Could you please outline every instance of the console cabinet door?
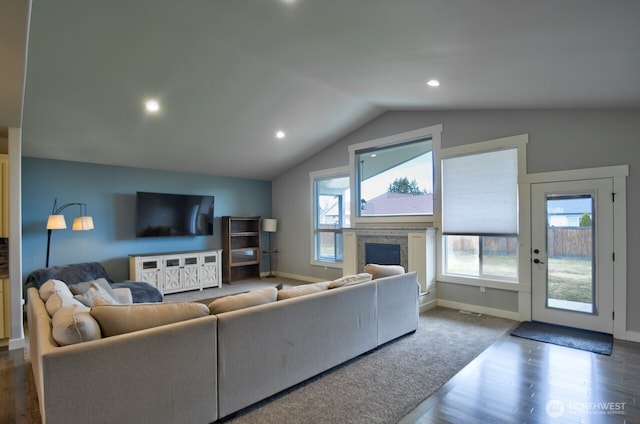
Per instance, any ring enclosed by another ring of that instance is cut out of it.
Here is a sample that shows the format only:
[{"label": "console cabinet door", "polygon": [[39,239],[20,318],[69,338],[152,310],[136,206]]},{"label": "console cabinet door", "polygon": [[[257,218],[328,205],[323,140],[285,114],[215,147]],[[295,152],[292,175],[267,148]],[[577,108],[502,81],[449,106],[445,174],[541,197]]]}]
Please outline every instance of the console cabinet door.
[{"label": "console cabinet door", "polygon": [[169,293],[179,291],[182,289],[181,278],[181,274],[182,262],[180,256],[166,256],[163,260],[164,264],[164,268],[163,272],[164,276],[163,293]]},{"label": "console cabinet door", "polygon": [[150,258],[136,258],[135,264],[136,273],[133,280],[145,282],[153,286],[162,292],[161,267],[161,260],[158,258]]},{"label": "console cabinet door", "polygon": [[202,265],[201,268],[201,279],[203,287],[220,287],[221,283],[221,277],[220,251],[215,251],[213,252],[207,252],[202,254],[200,260]]},{"label": "console cabinet door", "polygon": [[183,262],[181,272],[181,288],[185,289],[189,289],[200,288],[199,267],[199,255],[194,254],[192,255],[185,255],[181,258]]}]

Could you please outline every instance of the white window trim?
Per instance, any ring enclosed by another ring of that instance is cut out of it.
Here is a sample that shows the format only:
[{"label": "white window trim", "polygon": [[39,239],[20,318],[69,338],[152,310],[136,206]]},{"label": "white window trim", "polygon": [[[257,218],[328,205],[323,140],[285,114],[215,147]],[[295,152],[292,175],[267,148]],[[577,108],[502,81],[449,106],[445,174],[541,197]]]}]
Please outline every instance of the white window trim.
[{"label": "white window trim", "polygon": [[[442,125],[439,124],[372,140],[348,146],[349,154],[350,184],[352,193],[351,204],[351,224],[353,227],[364,226],[372,224],[387,224],[391,223],[400,224],[405,224],[426,223],[434,225],[439,222],[440,212],[440,154]],[[434,210],[432,215],[394,216],[370,217],[359,217],[357,208],[360,202],[356,202],[357,184],[355,172],[355,158],[356,152],[361,150],[385,146],[388,146],[431,136],[432,142],[433,170],[433,204]]]},{"label": "white window trim", "polygon": [[[315,199],[316,195],[315,190],[315,181],[319,179],[323,179],[335,177],[350,176],[350,171],[349,166],[343,166],[317,171],[313,171],[309,173],[310,191],[311,194],[310,199],[311,222],[310,231],[310,265],[315,266],[319,266],[329,268],[343,269],[343,262],[323,261],[319,261],[315,259]],[[350,185],[352,181],[350,177]],[[352,187],[350,191],[354,191]]]},{"label": "white window trim", "polygon": [[518,276],[516,282],[508,282],[483,278],[443,274],[444,264],[443,236],[441,232],[437,240],[437,257],[439,258],[437,266],[437,280],[442,282],[468,285],[513,291],[521,291],[530,286],[530,275],[527,276],[526,270],[529,265],[527,261],[530,232],[528,203],[529,187],[527,180],[526,161],[526,146],[528,142],[528,134],[524,134],[492,140],[479,142],[443,149],[439,152],[441,160],[452,157],[471,154],[477,154],[489,151],[510,148],[517,148],[518,154],[518,248]]}]

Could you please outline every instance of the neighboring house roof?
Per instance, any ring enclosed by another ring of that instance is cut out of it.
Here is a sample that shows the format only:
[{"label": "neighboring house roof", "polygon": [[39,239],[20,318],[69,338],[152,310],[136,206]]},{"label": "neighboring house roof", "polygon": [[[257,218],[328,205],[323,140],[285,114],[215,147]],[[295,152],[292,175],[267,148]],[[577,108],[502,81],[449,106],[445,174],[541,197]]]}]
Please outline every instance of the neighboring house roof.
[{"label": "neighboring house roof", "polygon": [[415,195],[399,193],[391,193],[387,192],[366,202],[366,204],[363,210],[368,215],[386,215],[409,214],[433,214],[433,194]]}]

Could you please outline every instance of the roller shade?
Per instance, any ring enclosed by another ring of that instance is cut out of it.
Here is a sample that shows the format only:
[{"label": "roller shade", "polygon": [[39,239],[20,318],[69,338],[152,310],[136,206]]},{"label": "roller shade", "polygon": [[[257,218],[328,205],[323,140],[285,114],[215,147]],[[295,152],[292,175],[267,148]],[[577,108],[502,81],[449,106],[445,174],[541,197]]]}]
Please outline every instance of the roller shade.
[{"label": "roller shade", "polygon": [[447,158],[442,160],[442,218],[443,234],[470,235],[518,235],[518,225],[517,148]]}]

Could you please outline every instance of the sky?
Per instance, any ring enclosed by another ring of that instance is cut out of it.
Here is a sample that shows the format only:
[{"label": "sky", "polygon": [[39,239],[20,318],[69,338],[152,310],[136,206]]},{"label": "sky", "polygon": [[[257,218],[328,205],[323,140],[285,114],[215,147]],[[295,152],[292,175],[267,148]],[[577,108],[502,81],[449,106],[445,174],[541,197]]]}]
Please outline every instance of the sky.
[{"label": "sky", "polygon": [[426,161],[423,155],[411,160],[399,166],[372,177],[365,181],[361,188],[361,197],[368,201],[386,192],[390,184],[397,178],[406,177],[411,181],[415,179],[420,189],[433,193],[433,172],[432,167],[431,152],[428,152],[429,157]]}]

